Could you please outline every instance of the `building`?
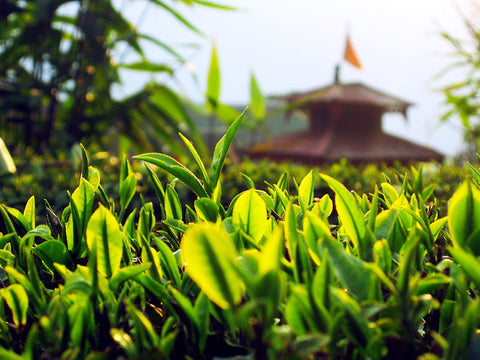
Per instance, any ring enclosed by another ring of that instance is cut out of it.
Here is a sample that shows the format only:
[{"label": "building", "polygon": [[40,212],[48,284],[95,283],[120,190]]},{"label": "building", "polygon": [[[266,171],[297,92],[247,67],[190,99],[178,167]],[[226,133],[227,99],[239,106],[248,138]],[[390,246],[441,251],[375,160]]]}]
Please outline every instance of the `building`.
[{"label": "building", "polygon": [[276,137],[271,140],[256,145],[250,148],[247,153],[251,159],[269,159],[275,161],[287,161],[315,165],[334,162],[344,158],[355,164],[362,163],[385,163],[390,164],[394,162],[407,163],[415,161],[443,161],[444,155],[427,147],[418,145],[406,140],[382,132],[382,120],[383,114],[391,112],[398,112],[406,116],[407,110],[412,104],[396,97],[381,92],[359,83],[340,83],[337,78],[333,85],[303,93],[296,93],[282,97],[285,102],[299,108],[308,115],[310,122],[307,130]]}]

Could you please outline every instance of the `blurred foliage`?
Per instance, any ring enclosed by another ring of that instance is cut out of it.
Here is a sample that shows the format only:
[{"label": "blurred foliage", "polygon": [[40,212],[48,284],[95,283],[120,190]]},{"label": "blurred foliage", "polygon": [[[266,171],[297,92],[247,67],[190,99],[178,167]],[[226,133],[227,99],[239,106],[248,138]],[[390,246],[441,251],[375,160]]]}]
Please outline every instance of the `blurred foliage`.
[{"label": "blurred foliage", "polygon": [[[151,74],[159,73],[174,76],[174,69],[170,64],[183,64],[186,60],[164,41],[139,32],[110,0],[83,1],[51,0],[28,1],[0,0],[0,135],[15,153],[25,155],[28,148],[34,149],[35,153],[56,152],[69,149],[72,145],[81,142],[86,144],[97,143],[103,149],[118,145],[124,150],[130,147],[148,151],[161,149],[170,153],[183,154],[184,149],[178,146],[178,131],[186,132],[203,154],[205,149],[202,140],[194,124],[185,111],[184,100],[166,86],[153,83],[148,84],[138,92],[120,100],[112,96],[112,85],[121,83],[120,69]],[[179,12],[182,6],[203,6],[228,10],[232,8],[207,1],[179,1],[172,3],[161,0],[147,0],[145,6],[152,5],[166,12],[198,36],[201,32]],[[163,50],[166,55],[161,62],[154,62],[148,59],[144,51],[147,46],[153,46]],[[134,59],[126,63],[125,58]]]},{"label": "blurred foliage", "polygon": [[[297,179],[302,179],[313,167],[298,165],[287,163],[276,163],[269,161],[254,162],[246,158],[240,165],[227,164],[223,176],[223,190],[225,199],[230,199],[239,191],[249,189],[249,184],[243,174],[250,178],[258,189],[267,189],[267,184],[279,178],[284,172],[288,172],[291,177]],[[391,166],[377,164],[353,165],[344,159],[337,163],[321,166],[314,170],[329,175],[343,183],[346,187],[360,194],[367,194],[374,190],[375,186],[389,180],[401,187],[405,174],[412,172],[410,167],[398,164]],[[446,209],[446,202],[452,195],[457,186],[468,174],[467,167],[454,164],[437,164],[425,163],[422,167],[423,177],[426,183],[435,184],[434,196]],[[317,184],[317,191],[322,192],[321,184]],[[296,191],[292,183],[289,191]],[[422,164],[416,164],[417,168]]]},{"label": "blurred foliage", "polygon": [[[441,122],[447,122],[455,119],[459,119],[463,130],[464,139],[466,146],[464,153],[460,157],[462,161],[464,158],[471,160],[480,147],[480,33],[480,27],[478,24],[478,10],[476,19],[468,18],[460,9],[458,9],[468,35],[468,39],[460,39],[449,33],[443,31],[441,35],[452,45],[454,51],[455,61],[438,76],[441,77],[453,71],[463,71],[464,73],[462,80],[449,85],[443,88],[447,109],[441,119]],[[480,11],[480,3],[472,0],[471,5]]]},{"label": "blurred foliage", "polygon": [[[63,154],[57,159],[34,156],[28,166],[20,166],[17,175],[0,178],[0,200],[9,206],[22,207],[30,195],[34,195],[39,202],[46,198],[54,208],[64,208],[69,201],[65,191],[77,186],[81,161],[77,148],[68,155]],[[275,163],[267,161],[253,162],[247,159],[236,165],[232,164],[231,158],[227,158],[222,175],[223,198],[226,204],[230,202],[236,194],[250,187],[248,179],[243,174],[253,181],[256,188],[265,190],[268,183],[272,183],[287,171],[292,178],[301,179],[313,168],[305,166],[286,163]],[[405,174],[411,171],[410,167],[398,165],[390,167],[372,164],[360,166],[354,166],[345,160],[340,162],[323,166],[314,170],[334,177],[359,194],[367,194],[378,185],[388,179],[400,186],[403,180],[399,174]],[[434,195],[438,202],[438,206],[445,210],[447,201],[452,195],[458,184],[469,175],[466,166],[459,166],[452,163],[440,165],[423,164],[423,178],[430,184],[435,184]],[[102,184],[110,194],[118,194],[118,173],[121,165],[118,157],[107,152],[97,152],[91,156],[91,164],[100,170]],[[146,169],[137,162],[132,162],[132,168],[138,180],[138,187],[141,191],[144,201],[152,201],[156,195],[149,185]],[[191,192],[180,183],[176,188],[182,202],[191,205],[194,199]],[[163,182],[172,181],[174,177],[158,170],[157,175]],[[320,194],[326,192],[326,188],[321,188],[322,184],[318,183],[315,190]],[[194,173],[199,169],[194,163],[188,166]],[[296,191],[293,182],[289,191]],[[140,202],[140,198],[133,201]]]}]

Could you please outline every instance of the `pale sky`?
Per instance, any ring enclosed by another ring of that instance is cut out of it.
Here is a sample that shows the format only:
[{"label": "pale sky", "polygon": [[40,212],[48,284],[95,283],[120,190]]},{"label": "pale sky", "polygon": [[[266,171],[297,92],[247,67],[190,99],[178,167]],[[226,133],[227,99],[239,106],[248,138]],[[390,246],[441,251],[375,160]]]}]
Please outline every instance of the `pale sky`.
[{"label": "pale sky", "polygon": [[[216,42],[219,54],[222,79],[221,101],[231,104],[247,104],[249,97],[249,74],[253,70],[264,94],[284,94],[294,91],[304,91],[328,85],[333,81],[334,67],[343,57],[347,27],[349,27],[353,45],[364,68],[360,71],[342,61],[341,82],[360,82],[416,104],[408,111],[408,124],[398,115],[388,115],[383,122],[385,131],[434,148],[448,155],[454,155],[461,148],[461,132],[455,124],[438,126],[437,120],[442,113],[443,95],[437,90],[444,84],[461,78],[461,72],[453,73],[437,82],[432,78],[454,60],[449,54],[452,50],[447,42],[440,37],[440,31],[445,30],[455,36],[465,38],[465,31],[456,5],[467,15],[474,16],[472,2],[467,0],[242,0],[222,2],[242,9],[235,12],[228,12],[196,7],[192,9],[186,7],[182,13],[206,35],[204,39],[185,29],[152,5],[148,7],[142,22],[138,24],[139,31],[150,33],[179,50],[194,66],[200,84],[195,84],[187,67],[179,67],[176,76],[178,90],[194,100],[202,101],[202,92],[205,88],[212,39]],[[132,22],[137,23],[144,5],[141,1],[135,1],[125,7]],[[125,86],[130,89],[141,86],[146,78],[125,76]],[[159,62],[169,58],[164,53],[152,51],[149,57]],[[193,43],[200,47],[194,48],[184,45]],[[167,80],[163,75],[158,80]]]}]

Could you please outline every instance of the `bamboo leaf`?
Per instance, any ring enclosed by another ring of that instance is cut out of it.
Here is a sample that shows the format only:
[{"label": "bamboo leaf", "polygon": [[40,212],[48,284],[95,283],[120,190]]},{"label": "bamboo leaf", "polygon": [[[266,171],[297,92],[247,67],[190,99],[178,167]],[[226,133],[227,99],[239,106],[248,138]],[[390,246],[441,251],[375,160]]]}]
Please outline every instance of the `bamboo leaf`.
[{"label": "bamboo leaf", "polygon": [[251,73],[250,80],[250,109],[252,114],[254,118],[260,120],[265,118],[266,112],[266,108],[265,99],[263,95],[255,77],[253,73]]},{"label": "bamboo leaf", "polygon": [[215,43],[213,43],[212,48],[209,68],[207,82],[207,87],[206,96],[208,103],[214,110],[218,107],[219,101],[221,83],[220,74],[219,62],[218,58],[218,54]]},{"label": "bamboo leaf", "polygon": [[171,75],[174,73],[173,69],[170,67],[164,64],[153,63],[146,60],[142,60],[144,61],[135,62],[127,64],[119,64],[118,66],[125,69],[138,71],[153,72],[165,72]]}]

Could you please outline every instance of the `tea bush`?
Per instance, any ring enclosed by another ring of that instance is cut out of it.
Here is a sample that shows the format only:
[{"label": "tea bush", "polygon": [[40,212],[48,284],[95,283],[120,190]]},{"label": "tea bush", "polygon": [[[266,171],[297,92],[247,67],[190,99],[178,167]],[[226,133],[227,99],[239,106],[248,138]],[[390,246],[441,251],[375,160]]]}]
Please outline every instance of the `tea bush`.
[{"label": "tea bush", "polygon": [[[472,177],[457,188],[449,202],[447,216],[441,216],[434,204],[434,188],[423,181],[422,171],[413,169],[397,183],[387,179],[366,195],[351,191],[331,176],[310,171],[298,182],[285,171],[275,184],[268,184],[266,190],[260,190],[246,177],[249,188],[237,194],[225,208],[222,204],[222,170],[227,152],[244,115],[239,116],[216,146],[210,167],[206,167],[189,141],[182,137],[198,169],[195,173],[167,155],[152,152],[134,157],[146,163],[146,173],[157,196],[156,203],[143,201],[137,190],[138,181],[130,163],[122,158],[118,180],[119,202],[114,202],[102,184],[99,171],[90,164],[85,151],[79,185],[68,195],[69,203],[61,212],[46,205],[47,225],[37,223],[34,197],[30,198],[22,211],[1,204],[0,267],[0,359],[179,359],[183,358],[290,359],[475,359],[480,350],[476,333],[479,328],[480,262],[480,172],[471,165]],[[192,206],[183,204],[176,190],[180,180],[197,196]],[[163,184],[149,165],[155,165],[177,179]],[[334,194],[316,197],[315,187],[321,182]],[[130,206],[133,198],[140,199],[139,207]]]}]

